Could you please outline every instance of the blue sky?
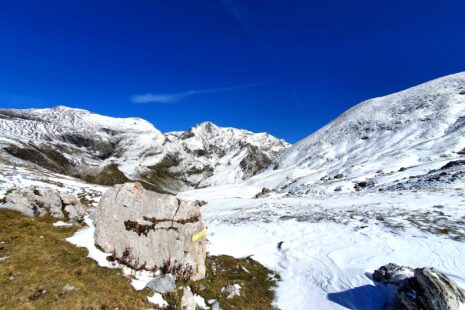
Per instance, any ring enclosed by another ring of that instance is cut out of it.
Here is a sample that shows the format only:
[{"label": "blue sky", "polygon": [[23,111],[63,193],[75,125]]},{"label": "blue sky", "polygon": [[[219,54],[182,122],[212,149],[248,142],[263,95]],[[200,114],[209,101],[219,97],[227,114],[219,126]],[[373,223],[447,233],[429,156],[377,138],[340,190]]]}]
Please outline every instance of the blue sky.
[{"label": "blue sky", "polygon": [[162,131],[185,130],[197,123],[208,120],[223,126],[232,126],[259,132],[266,131],[293,143],[316,130],[353,105],[366,99],[391,93],[437,77],[465,70],[465,1],[396,0],[386,1],[290,1],[214,0],[190,1],[170,0],[94,1],[0,0],[0,107],[23,108],[63,105],[87,109],[99,113],[118,117],[135,116],[147,119]]}]

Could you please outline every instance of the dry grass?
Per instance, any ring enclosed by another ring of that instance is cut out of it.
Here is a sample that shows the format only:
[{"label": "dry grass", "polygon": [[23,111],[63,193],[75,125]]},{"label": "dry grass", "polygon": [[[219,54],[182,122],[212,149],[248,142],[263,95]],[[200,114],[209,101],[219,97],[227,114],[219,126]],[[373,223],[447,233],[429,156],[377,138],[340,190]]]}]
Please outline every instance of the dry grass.
[{"label": "dry grass", "polygon": [[[57,220],[49,218],[31,218],[9,210],[0,210],[0,243],[0,257],[9,257],[0,262],[0,309],[145,309],[151,307],[145,296],[150,295],[148,291],[136,292],[129,283],[129,279],[121,275],[121,271],[99,267],[96,262],[86,257],[88,251],[74,246],[63,239],[72,235],[77,228],[55,227],[50,225]],[[67,284],[74,286],[76,290],[64,292],[63,287]]]},{"label": "dry grass", "polygon": [[[214,299],[219,302],[221,309],[226,310],[234,309],[259,310],[269,310],[274,309],[272,305],[274,298],[274,288],[279,277],[270,270],[266,268],[251,258],[237,259],[230,256],[223,255],[221,256],[211,256],[207,257],[207,271],[206,278],[200,281],[178,284],[178,286],[184,286],[189,285],[194,293],[202,296],[205,300]],[[240,295],[231,299],[227,299],[227,294],[222,292],[221,289],[231,284],[238,284],[241,286]],[[169,303],[172,309],[180,309],[181,289],[174,294],[170,294],[164,297]],[[206,287],[201,291],[201,285]]]}]

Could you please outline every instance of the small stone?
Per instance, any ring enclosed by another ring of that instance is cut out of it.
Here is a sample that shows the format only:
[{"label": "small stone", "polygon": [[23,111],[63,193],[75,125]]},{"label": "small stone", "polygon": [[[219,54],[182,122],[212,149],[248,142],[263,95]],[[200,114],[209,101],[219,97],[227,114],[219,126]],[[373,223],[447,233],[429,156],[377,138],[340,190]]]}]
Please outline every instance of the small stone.
[{"label": "small stone", "polygon": [[216,301],[212,304],[211,310],[222,310],[220,307],[219,303],[220,302]]},{"label": "small stone", "polygon": [[174,292],[176,289],[176,285],[174,277],[170,275],[158,275],[152,280],[147,283],[146,287],[156,292],[163,294],[171,292]]},{"label": "small stone", "polygon": [[33,301],[36,300],[46,293],[47,291],[41,288],[37,288],[33,293],[29,295],[29,300]]},{"label": "small stone", "polygon": [[194,296],[190,288],[191,287],[185,287],[183,290],[183,295],[181,301],[181,309],[184,310],[195,310],[196,308],[196,302],[194,298]]},{"label": "small stone", "polygon": [[71,291],[75,290],[75,287],[69,284],[67,284],[63,287],[63,291]]},{"label": "small stone", "polygon": [[235,297],[236,296],[240,296],[240,291],[241,287],[239,284],[235,284],[233,285],[227,285],[227,286],[222,288],[221,291],[223,293],[227,294],[227,299],[231,299]]},{"label": "small stone", "polygon": [[4,256],[6,257],[0,257],[0,262],[4,261],[8,259],[8,256]]},{"label": "small stone", "polygon": [[206,289],[206,286],[205,285],[201,283],[199,286],[200,291],[202,291]]}]

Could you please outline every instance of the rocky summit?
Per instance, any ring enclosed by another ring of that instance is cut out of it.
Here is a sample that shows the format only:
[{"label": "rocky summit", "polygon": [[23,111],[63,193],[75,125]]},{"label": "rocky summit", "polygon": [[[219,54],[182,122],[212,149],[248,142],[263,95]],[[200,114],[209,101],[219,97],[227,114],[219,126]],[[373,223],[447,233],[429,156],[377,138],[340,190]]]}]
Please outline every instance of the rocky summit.
[{"label": "rocky summit", "polygon": [[104,193],[94,214],[95,232],[95,242],[105,251],[113,254],[118,261],[135,269],[156,270],[160,268],[163,273],[170,273],[178,280],[196,280],[204,278],[205,274],[206,240],[204,236],[206,228],[203,224],[200,209],[200,204],[182,200],[167,194],[161,194],[143,189],[141,184],[136,182],[116,185]]}]

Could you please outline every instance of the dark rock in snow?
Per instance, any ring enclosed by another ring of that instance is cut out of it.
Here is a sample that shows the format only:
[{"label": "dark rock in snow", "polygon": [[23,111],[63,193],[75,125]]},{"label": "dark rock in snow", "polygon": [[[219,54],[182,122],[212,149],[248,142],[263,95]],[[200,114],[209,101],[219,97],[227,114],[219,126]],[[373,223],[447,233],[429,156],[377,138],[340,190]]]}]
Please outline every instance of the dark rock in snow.
[{"label": "dark rock in snow", "polygon": [[374,271],[373,276],[373,280],[380,283],[400,285],[407,279],[413,277],[414,271],[411,267],[402,266],[392,263],[388,263],[390,264],[385,265]]},{"label": "dark rock in snow", "polygon": [[354,189],[357,191],[359,191],[367,187],[373,187],[375,186],[375,182],[372,180],[368,180],[370,181],[360,181],[355,183],[354,185]]},{"label": "dark rock in snow", "polygon": [[254,197],[255,198],[259,198],[268,196],[272,191],[271,189],[265,187],[263,188],[262,188],[261,192],[257,193]]}]

